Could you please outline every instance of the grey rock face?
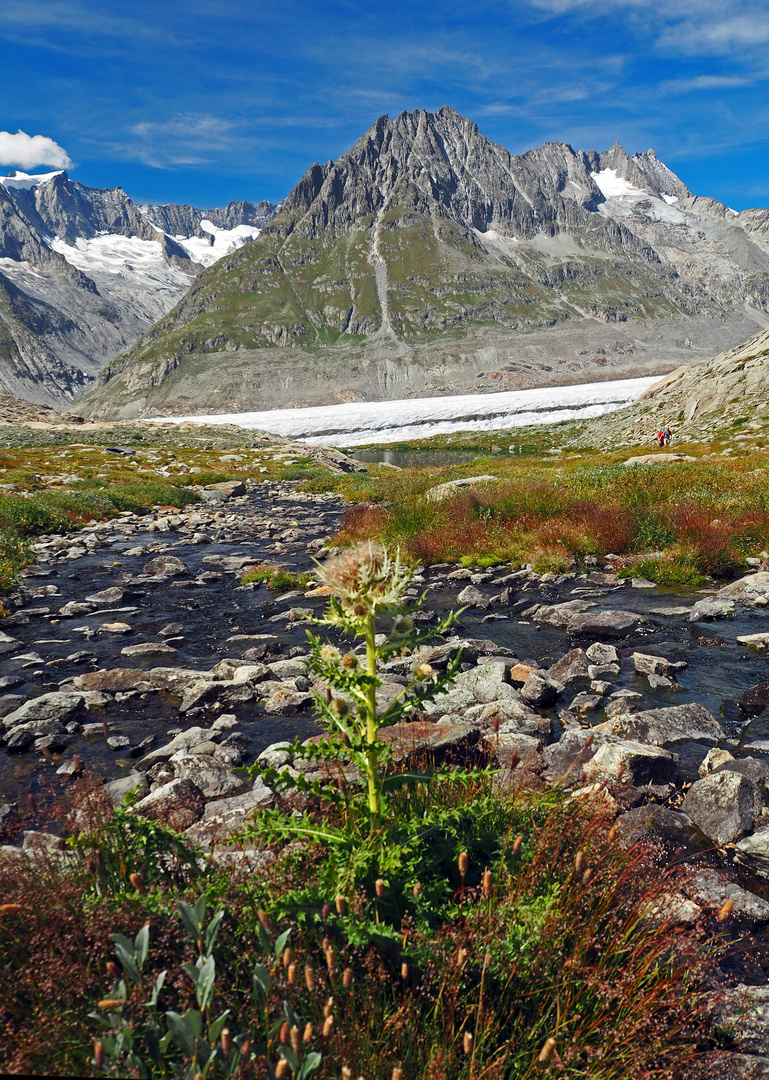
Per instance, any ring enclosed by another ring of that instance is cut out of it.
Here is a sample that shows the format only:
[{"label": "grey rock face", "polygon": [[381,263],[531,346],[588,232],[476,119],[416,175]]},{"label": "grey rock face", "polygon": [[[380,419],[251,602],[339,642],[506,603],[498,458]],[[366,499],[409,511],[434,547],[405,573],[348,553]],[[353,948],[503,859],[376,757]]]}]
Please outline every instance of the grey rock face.
[{"label": "grey rock face", "polygon": [[694,783],[688,792],[682,808],[697,826],[708,838],[721,845],[739,840],[753,829],[757,816],[765,805],[763,795],[751,780],[739,774],[727,771],[712,774]]},{"label": "grey rock face", "polygon": [[635,740],[653,745],[668,747],[684,741],[694,741],[715,743],[725,737],[725,732],[716,718],[701,705],[695,703],[685,705],[649,710],[617,716],[605,724],[607,733],[616,737]]},{"label": "grey rock face", "polygon": [[692,623],[700,621],[710,621],[725,618],[734,612],[735,605],[732,600],[725,598],[706,598],[695,603],[689,613],[689,621]]},{"label": "grey rock face", "polygon": [[676,764],[672,755],[662,748],[636,742],[607,742],[598,748],[595,754],[585,767],[588,777],[605,777],[619,782],[641,787],[651,784],[655,785],[666,784],[675,778]]},{"label": "grey rock face", "polygon": [[3,726],[7,729],[22,725],[40,725],[52,721],[64,724],[85,712],[82,694],[77,693],[59,692],[52,692],[28,701],[2,719]]},{"label": "grey rock face", "polygon": [[142,817],[158,821],[177,830],[186,829],[203,816],[205,805],[205,798],[199,787],[187,778],[176,778],[159,787],[133,805],[130,812]]},{"label": "grey rock face", "polygon": [[640,615],[618,609],[586,614],[574,614],[566,624],[566,629],[569,634],[575,636],[582,636],[620,638],[628,635],[643,621]]}]

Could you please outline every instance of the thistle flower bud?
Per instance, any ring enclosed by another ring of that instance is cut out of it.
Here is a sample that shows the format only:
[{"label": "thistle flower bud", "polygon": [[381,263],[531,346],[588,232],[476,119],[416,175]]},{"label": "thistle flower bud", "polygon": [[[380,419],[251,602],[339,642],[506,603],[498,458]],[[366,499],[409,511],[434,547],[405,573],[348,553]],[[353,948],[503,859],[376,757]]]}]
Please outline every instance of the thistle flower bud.
[{"label": "thistle flower bud", "polygon": [[469,858],[467,852],[461,852],[458,858],[458,869],[463,879],[467,872],[469,865]]},{"label": "thistle flower bud", "polygon": [[312,1038],[314,1029],[312,1022],[306,1022],[302,1038],[302,1042],[306,1045]]},{"label": "thistle flower bud", "polygon": [[466,1030],[463,1037],[463,1048],[465,1055],[469,1057],[472,1054],[474,1037],[472,1033]]},{"label": "thistle flower bud", "polygon": [[421,892],[421,883],[417,881],[414,884],[412,888],[412,892],[415,899],[418,898]]},{"label": "thistle flower bud", "polygon": [[408,979],[409,973],[409,966],[407,962],[403,962],[401,966],[401,976],[404,980]]},{"label": "thistle flower bud", "polygon": [[285,1058],[281,1058],[276,1064],[274,1074],[276,1080],[281,1080],[289,1074],[289,1063]]},{"label": "thistle flower bud", "polygon": [[346,899],[341,895],[337,895],[335,899],[335,904],[336,910],[338,915],[343,916],[346,914],[347,905],[346,904]]},{"label": "thistle flower bud", "polygon": [[375,883],[375,888],[376,896],[380,899],[384,897],[385,893],[385,883],[383,879],[378,878]]},{"label": "thistle flower bud", "polygon": [[395,621],[394,628],[397,633],[402,634],[407,633],[413,629],[414,623],[411,617],[406,615],[402,615]]},{"label": "thistle flower bud", "polygon": [[554,1038],[551,1037],[547,1039],[542,1048],[539,1055],[538,1060],[541,1063],[547,1062],[555,1048],[556,1043]]},{"label": "thistle flower bud", "polygon": [[357,656],[353,652],[349,652],[342,657],[341,662],[342,666],[347,669],[354,670],[358,667],[359,661]]},{"label": "thistle flower bud", "polygon": [[304,971],[306,987],[310,994],[314,992],[316,984],[315,974],[314,969],[310,966],[306,964]]},{"label": "thistle flower bud", "polygon": [[105,1057],[103,1044],[101,1040],[97,1040],[94,1045],[94,1064],[99,1068],[103,1067]]},{"label": "thistle flower bud", "polygon": [[233,1044],[232,1034],[229,1028],[226,1027],[222,1029],[220,1038],[221,1040],[221,1048],[224,1054],[227,1055],[231,1052]]},{"label": "thistle flower bud", "polygon": [[334,1023],[334,1019],[333,1014],[329,1014],[324,1021],[322,1032],[322,1036],[325,1040],[330,1036]]},{"label": "thistle flower bud", "polygon": [[301,1039],[299,1030],[297,1026],[293,1026],[290,1030],[290,1041],[291,1047],[295,1054],[299,1054],[301,1047]]},{"label": "thistle flower bud", "polygon": [[281,1025],[279,1031],[279,1042],[283,1045],[287,1045],[289,1041],[290,1029],[288,1021],[284,1020]]},{"label": "thistle flower bud", "polygon": [[357,617],[363,617],[367,614],[367,610],[364,604],[358,603],[353,606],[353,614]]},{"label": "thistle flower bud", "polygon": [[513,855],[517,855],[521,848],[523,840],[522,836],[518,835],[515,839],[512,850]]},{"label": "thistle flower bud", "polygon": [[324,644],[320,651],[321,658],[328,661],[338,661],[341,655],[339,650],[336,646],[329,644]]},{"label": "thistle flower bud", "polygon": [[414,671],[414,677],[419,680],[424,680],[430,677],[434,672],[434,668],[428,663],[420,663]]},{"label": "thistle flower bud", "polygon": [[717,922],[724,922],[730,914],[734,906],[734,902],[732,898],[728,898],[720,908],[717,914]]},{"label": "thistle flower bud", "polygon": [[349,711],[349,707],[343,699],[339,698],[334,698],[331,703],[330,708],[335,714],[341,717],[345,716]]},{"label": "thistle flower bud", "polygon": [[349,990],[353,983],[354,979],[353,972],[351,968],[348,967],[344,969],[342,979],[344,988]]},{"label": "thistle flower bud", "polygon": [[288,965],[287,972],[287,982],[289,986],[295,986],[297,977],[296,974],[296,964],[292,963]]},{"label": "thistle flower bud", "polygon": [[487,899],[491,897],[493,879],[491,870],[486,869],[482,876],[482,895]]}]

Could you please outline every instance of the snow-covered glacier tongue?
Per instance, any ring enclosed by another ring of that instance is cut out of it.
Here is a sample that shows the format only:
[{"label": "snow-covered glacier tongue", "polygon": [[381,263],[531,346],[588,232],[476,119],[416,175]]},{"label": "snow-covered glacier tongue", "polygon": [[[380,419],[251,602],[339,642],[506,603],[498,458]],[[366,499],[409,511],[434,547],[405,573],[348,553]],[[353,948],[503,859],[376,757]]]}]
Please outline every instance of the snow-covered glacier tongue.
[{"label": "snow-covered glacier tongue", "polygon": [[195,422],[209,424],[231,424],[250,429],[258,429],[301,440],[310,444],[348,447],[401,441],[464,430],[486,431],[512,429],[528,425],[547,425],[566,420],[596,417],[629,404],[660,377],[659,376],[487,394],[372,402],[351,402],[338,405],[268,411],[153,418],[149,422],[168,423]]}]

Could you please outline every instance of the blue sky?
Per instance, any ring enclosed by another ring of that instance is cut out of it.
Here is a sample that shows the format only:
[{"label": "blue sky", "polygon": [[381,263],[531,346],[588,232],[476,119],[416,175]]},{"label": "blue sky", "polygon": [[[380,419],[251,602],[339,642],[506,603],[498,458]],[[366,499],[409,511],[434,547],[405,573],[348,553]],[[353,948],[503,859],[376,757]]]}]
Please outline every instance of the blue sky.
[{"label": "blue sky", "polygon": [[[0,7],[0,60],[4,77],[0,129],[53,139],[61,152],[39,143],[15,164],[48,154],[52,165],[72,159],[71,175],[90,186],[123,186],[136,201],[189,202],[205,208],[239,198],[280,200],[312,163],[341,155],[381,114],[448,104],[477,122],[482,132],[517,154],[551,139],[601,151],[617,140],[630,152],[652,148],[696,193],[715,196],[736,209],[769,203],[769,2],[762,0],[467,0],[396,0],[385,5],[351,0],[131,0],[2,0]],[[12,154],[17,143],[0,135],[0,153]]]}]

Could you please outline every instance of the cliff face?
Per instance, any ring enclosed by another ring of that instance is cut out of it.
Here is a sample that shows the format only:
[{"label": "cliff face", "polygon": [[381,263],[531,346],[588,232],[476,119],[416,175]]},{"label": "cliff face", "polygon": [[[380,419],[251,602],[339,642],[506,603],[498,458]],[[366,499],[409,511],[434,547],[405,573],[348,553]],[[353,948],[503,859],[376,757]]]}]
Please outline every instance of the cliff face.
[{"label": "cliff face", "polygon": [[[485,366],[483,334],[495,350],[494,339],[559,326],[635,325],[686,319],[735,322],[731,342],[744,338],[756,324],[745,319],[744,304],[764,309],[769,301],[769,233],[759,211],[738,215],[713,199],[695,197],[651,150],[631,157],[617,144],[603,154],[553,142],[516,156],[484,137],[472,122],[445,108],[380,118],[339,160],[311,166],[255,241],[233,253],[202,274],[184,298],[135,345],[105,369],[94,392],[79,408],[95,410],[173,411],[168,378],[188,411],[210,407],[211,392],[230,393],[229,375],[238,383],[238,407],[317,401],[311,387],[323,382],[322,401],[361,392],[353,372],[364,364],[372,396],[394,396],[418,383],[430,392],[430,380],[419,375],[450,356],[462,355],[470,366]],[[492,363],[517,362],[516,347],[504,345]],[[393,365],[408,368],[409,378],[386,375]],[[293,350],[288,365],[276,354],[285,347]]]},{"label": "cliff face", "polygon": [[[206,263],[254,236],[275,211],[269,204],[234,203],[224,209],[202,211],[192,207],[139,208],[122,189],[92,189],[71,180],[64,171],[36,176],[16,172],[0,179],[0,390],[39,403],[62,404],[84,393],[104,365],[129,346],[185,293]],[[165,225],[175,225],[173,234]]]}]

